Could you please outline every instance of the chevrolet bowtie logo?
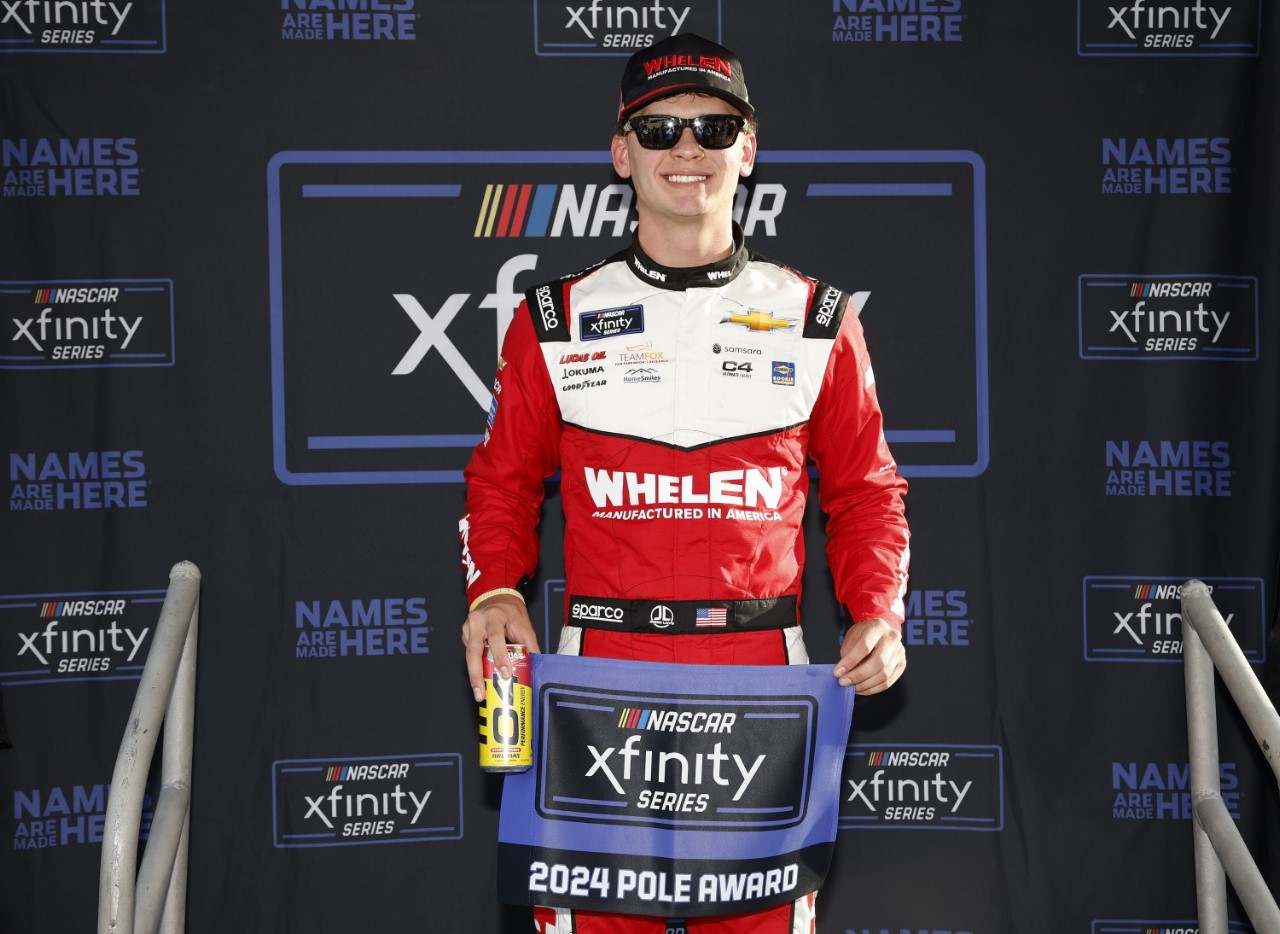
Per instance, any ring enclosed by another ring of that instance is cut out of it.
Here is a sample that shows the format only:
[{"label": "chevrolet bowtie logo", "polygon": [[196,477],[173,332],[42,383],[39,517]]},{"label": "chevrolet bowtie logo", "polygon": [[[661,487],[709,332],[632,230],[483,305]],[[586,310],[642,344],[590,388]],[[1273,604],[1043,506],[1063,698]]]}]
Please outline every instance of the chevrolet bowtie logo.
[{"label": "chevrolet bowtie logo", "polygon": [[723,318],[721,323],[728,323],[741,324],[752,330],[769,332],[774,329],[794,327],[795,321],[791,319],[774,318],[772,312],[754,309],[744,313],[730,314]]}]

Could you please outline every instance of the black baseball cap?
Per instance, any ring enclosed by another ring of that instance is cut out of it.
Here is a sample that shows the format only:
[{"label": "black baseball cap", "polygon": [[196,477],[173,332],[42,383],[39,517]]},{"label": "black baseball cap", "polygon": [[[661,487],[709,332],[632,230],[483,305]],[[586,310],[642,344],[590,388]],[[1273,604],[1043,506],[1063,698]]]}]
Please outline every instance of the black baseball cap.
[{"label": "black baseball cap", "polygon": [[747,117],[755,112],[749,101],[741,63],[732,51],[703,37],[692,34],[676,34],[638,51],[629,58],[622,76],[618,122],[623,122],[635,111],[658,99],[686,92],[708,93],[726,100]]}]

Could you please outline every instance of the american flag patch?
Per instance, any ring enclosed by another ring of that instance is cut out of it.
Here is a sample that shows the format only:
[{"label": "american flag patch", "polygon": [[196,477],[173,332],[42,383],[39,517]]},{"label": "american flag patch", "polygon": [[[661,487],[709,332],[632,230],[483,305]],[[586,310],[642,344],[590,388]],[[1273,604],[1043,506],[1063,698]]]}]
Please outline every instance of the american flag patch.
[{"label": "american flag patch", "polygon": [[695,624],[698,627],[722,627],[727,625],[727,611],[724,607],[697,608]]}]

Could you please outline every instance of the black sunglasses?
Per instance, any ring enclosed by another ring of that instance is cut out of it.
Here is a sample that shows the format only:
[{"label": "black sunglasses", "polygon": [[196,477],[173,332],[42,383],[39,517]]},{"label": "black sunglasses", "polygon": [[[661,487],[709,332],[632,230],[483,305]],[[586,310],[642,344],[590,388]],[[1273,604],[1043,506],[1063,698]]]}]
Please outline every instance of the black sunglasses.
[{"label": "black sunglasses", "polygon": [[662,115],[644,115],[631,118],[622,125],[623,134],[634,131],[638,141],[643,148],[654,150],[664,150],[673,148],[679,140],[685,127],[691,128],[698,144],[708,149],[725,149],[732,145],[747,124],[747,119],[741,115],[721,114],[709,114],[690,118]]}]

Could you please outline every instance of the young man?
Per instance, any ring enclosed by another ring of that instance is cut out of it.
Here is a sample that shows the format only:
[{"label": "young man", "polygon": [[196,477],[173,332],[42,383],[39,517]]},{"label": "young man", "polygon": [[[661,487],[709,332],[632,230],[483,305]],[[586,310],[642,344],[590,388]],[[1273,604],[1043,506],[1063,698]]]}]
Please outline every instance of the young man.
[{"label": "young man", "polygon": [[[651,661],[745,665],[807,662],[799,617],[809,459],[818,465],[820,504],[828,516],[827,553],[837,596],[855,621],[845,637],[833,676],[865,695],[890,688],[906,667],[901,631],[909,549],[903,502],[906,487],[886,446],[871,366],[850,296],[749,251],[731,215],[737,183],[753,170],[758,143],[741,64],[731,51],[695,35],[675,35],[631,56],[623,75],[612,165],[634,187],[639,221],[631,247],[585,271],[529,290],[505,337],[488,430],[467,468],[467,512],[460,524],[470,610],[462,630],[472,691],[482,700],[481,654],[490,644],[499,669],[507,665],[504,643],[538,644],[519,586],[534,574],[544,480],[559,469],[565,528],[566,617],[559,652]],[[808,934],[813,928],[813,895],[772,910],[687,920],[691,934]],[[665,934],[663,919],[537,908],[537,934]],[[709,604],[726,611],[711,629],[696,610]]]}]

